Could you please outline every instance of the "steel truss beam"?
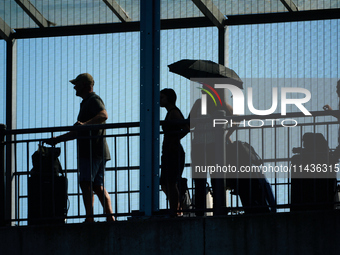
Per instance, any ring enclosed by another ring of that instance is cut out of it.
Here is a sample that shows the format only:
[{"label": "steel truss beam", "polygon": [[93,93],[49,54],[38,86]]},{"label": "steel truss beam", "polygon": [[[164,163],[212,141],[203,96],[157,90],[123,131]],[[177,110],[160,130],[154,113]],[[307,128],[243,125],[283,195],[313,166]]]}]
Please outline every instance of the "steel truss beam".
[{"label": "steel truss beam", "polygon": [[122,22],[126,22],[131,21],[131,19],[122,7],[114,0],[103,0],[103,1],[114,13]]},{"label": "steel truss beam", "polygon": [[273,13],[259,14],[237,15],[229,16],[225,23],[225,24],[230,26],[235,25],[262,24],[275,23],[293,22],[306,21],[321,20],[340,19],[340,8],[335,8],[333,9],[314,10],[306,11],[291,12]]},{"label": "steel truss beam", "polygon": [[225,17],[221,11],[215,6],[211,0],[192,0],[192,1],[199,9],[204,15],[206,17],[213,23],[216,27],[221,28],[223,27],[223,23],[225,22]]},{"label": "steel truss beam", "polygon": [[15,1],[28,15],[39,27],[48,27],[51,25],[55,25],[55,24],[51,22],[44,18],[44,17],[37,9],[29,0],[15,0]]},{"label": "steel truss beam", "polygon": [[11,38],[11,33],[12,35],[13,31],[4,20],[0,17],[0,37],[1,37],[7,41]]},{"label": "steel truss beam", "polygon": [[291,0],[280,0],[285,7],[286,7],[289,12],[291,12],[298,11],[298,9],[294,2]]}]

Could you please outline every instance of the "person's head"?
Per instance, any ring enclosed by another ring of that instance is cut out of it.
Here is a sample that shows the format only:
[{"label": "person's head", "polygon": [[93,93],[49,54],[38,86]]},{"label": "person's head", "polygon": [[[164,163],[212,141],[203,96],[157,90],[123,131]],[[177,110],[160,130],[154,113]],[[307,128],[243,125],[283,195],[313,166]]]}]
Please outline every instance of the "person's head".
[{"label": "person's head", "polygon": [[79,74],[75,79],[70,80],[71,83],[74,84],[74,88],[76,91],[76,95],[83,98],[88,94],[92,92],[93,91],[94,81],[93,77],[90,74],[86,73],[81,73],[83,74]]},{"label": "person's head", "polygon": [[177,97],[176,94],[174,90],[169,88],[167,88],[160,91],[160,106],[162,107],[166,107],[168,105],[175,105]]}]

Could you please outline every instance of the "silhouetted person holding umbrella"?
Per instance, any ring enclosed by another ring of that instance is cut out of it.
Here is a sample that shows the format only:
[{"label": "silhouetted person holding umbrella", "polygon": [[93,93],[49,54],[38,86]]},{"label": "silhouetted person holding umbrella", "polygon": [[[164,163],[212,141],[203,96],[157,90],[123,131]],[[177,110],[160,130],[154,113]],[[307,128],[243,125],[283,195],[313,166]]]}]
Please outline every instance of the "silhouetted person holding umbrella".
[{"label": "silhouetted person holding umbrella", "polygon": [[[338,159],[340,158],[340,130],[339,128],[338,141],[338,145],[334,152],[334,156]],[[338,122],[340,122],[340,112],[338,111],[334,111],[335,112],[331,112],[331,114],[332,116],[337,118]],[[337,85],[336,94],[337,92],[338,97],[340,97],[340,80],[338,80]],[[334,110],[327,104],[323,106],[323,109],[326,111],[332,111]],[[339,110],[340,108],[340,101],[339,103]]]},{"label": "silhouetted person holding umbrella", "polygon": [[[218,111],[224,111],[227,116],[233,116],[233,110],[232,106],[225,102],[224,93],[224,89],[216,89],[217,93],[221,96],[222,105],[215,105],[211,97],[207,96],[207,114],[202,118],[201,108],[202,110],[202,98],[196,100],[191,110],[188,118],[190,119],[190,127],[192,130],[191,153],[192,165],[192,171],[195,171],[196,166],[212,166],[216,165],[215,156],[216,140],[216,130],[211,128],[212,118]],[[206,208],[206,195],[207,173],[203,172],[199,173],[193,172],[193,177],[195,185],[195,200],[194,202],[197,216],[203,216]],[[226,190],[222,190],[223,180],[221,177],[216,178],[213,174],[210,174],[214,197],[214,209],[220,210],[218,202],[220,204],[222,193]],[[227,144],[232,142],[230,138],[236,127],[229,129],[225,135],[217,139],[226,139]],[[206,94],[205,93],[202,89],[202,94]],[[216,199],[218,195],[219,199]]]}]

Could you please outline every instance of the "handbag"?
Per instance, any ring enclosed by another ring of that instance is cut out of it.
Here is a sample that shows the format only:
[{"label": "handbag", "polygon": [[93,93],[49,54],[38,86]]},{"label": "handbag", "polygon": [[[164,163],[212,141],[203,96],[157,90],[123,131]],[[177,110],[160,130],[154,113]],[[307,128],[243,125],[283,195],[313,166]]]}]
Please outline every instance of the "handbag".
[{"label": "handbag", "polygon": [[53,175],[58,176],[63,174],[62,169],[60,162],[58,158],[61,152],[61,148],[52,147],[48,147],[39,144],[38,150],[33,153],[32,157],[32,161],[33,167],[30,172],[32,176],[35,175],[41,174],[45,176],[51,176]]}]

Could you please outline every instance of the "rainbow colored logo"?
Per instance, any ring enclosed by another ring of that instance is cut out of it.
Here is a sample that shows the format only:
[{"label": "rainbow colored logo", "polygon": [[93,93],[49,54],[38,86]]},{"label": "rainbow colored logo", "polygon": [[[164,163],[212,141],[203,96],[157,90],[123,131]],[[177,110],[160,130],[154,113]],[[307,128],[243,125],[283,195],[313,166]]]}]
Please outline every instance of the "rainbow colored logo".
[{"label": "rainbow colored logo", "polygon": [[209,89],[216,95],[222,107],[222,102],[220,97],[215,89],[209,85],[208,84],[202,83],[203,86],[207,88],[208,89],[203,88],[197,87],[199,89],[203,91],[209,95],[211,97],[215,104],[216,107],[217,105],[217,103],[212,93],[208,90]]}]

